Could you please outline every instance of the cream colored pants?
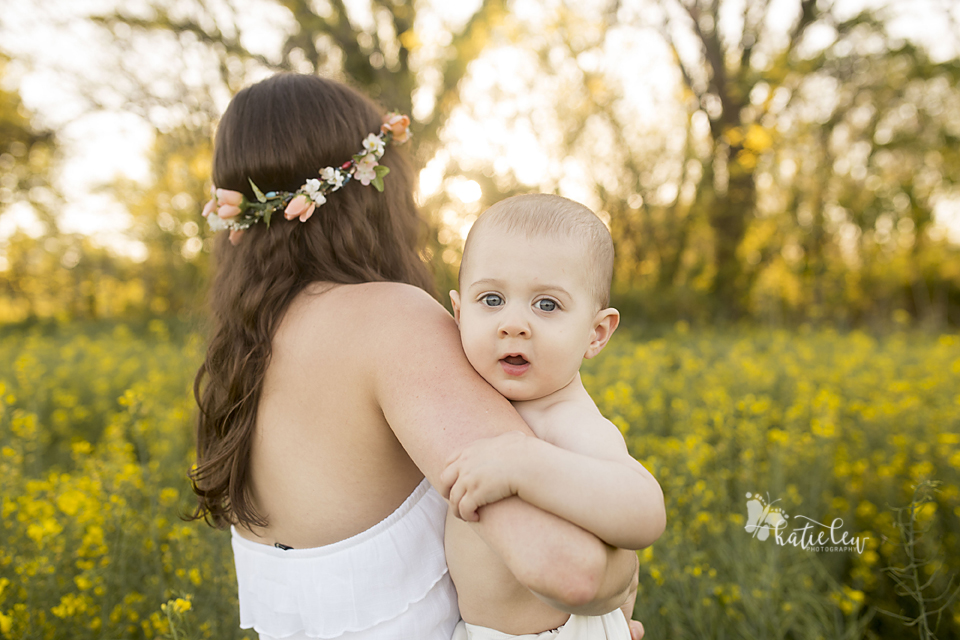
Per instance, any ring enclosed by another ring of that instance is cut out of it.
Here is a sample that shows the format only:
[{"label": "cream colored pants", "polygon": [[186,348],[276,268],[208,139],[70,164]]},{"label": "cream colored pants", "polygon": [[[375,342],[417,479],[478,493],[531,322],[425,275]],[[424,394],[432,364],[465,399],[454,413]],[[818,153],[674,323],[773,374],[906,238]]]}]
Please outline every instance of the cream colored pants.
[{"label": "cream colored pants", "polygon": [[556,629],[531,634],[513,635],[501,632],[490,628],[469,624],[461,620],[455,629],[451,640],[630,640],[630,630],[623,614],[619,609],[601,616],[587,616],[571,615],[567,622]]}]

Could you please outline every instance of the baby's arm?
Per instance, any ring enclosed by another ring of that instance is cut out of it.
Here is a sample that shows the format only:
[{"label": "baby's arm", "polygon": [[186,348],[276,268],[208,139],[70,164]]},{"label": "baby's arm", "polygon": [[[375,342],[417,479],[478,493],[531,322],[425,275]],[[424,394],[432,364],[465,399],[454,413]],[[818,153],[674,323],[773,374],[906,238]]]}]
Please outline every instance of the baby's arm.
[{"label": "baby's arm", "polygon": [[473,442],[448,464],[441,477],[443,492],[449,490],[450,502],[459,516],[466,520],[477,520],[476,508],[515,494],[525,501],[586,529],[612,546],[628,549],[640,549],[650,545],[661,535],[665,527],[665,511],[662,492],[657,482],[647,470],[629,455],[620,431],[591,407],[573,411],[568,406],[564,412],[552,412],[549,431],[544,440],[513,432]]}]

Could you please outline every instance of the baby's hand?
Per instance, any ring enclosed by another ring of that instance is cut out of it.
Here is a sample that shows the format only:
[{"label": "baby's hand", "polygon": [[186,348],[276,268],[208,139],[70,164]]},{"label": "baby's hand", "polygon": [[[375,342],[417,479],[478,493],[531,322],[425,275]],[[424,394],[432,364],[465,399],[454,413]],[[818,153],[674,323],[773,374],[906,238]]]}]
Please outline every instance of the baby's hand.
[{"label": "baby's hand", "polygon": [[448,462],[440,477],[440,491],[449,501],[457,518],[468,521],[479,521],[477,510],[484,505],[509,497],[517,493],[515,482],[516,473],[523,464],[521,450],[527,436],[518,431],[511,431],[495,437],[478,439],[469,444],[455,457]]}]

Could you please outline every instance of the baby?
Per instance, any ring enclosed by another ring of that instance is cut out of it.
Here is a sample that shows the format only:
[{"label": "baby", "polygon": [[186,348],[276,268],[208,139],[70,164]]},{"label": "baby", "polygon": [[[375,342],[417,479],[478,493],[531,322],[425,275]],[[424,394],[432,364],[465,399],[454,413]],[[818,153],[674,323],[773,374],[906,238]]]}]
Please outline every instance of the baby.
[{"label": "baby", "polygon": [[571,615],[553,608],[522,586],[471,527],[480,507],[513,495],[584,528],[612,546],[635,550],[650,546],[665,529],[663,494],[655,478],[629,455],[619,429],[603,417],[584,388],[578,371],[583,359],[598,355],[619,324],[619,311],[608,307],[614,252],[610,233],[588,208],[556,195],[527,195],[505,199],[487,210],[472,228],[466,242],[459,277],[460,291],[449,292],[464,351],[473,367],[515,407],[538,438],[515,432],[473,442],[448,464],[441,477],[441,492],[450,499],[445,532],[446,555],[462,617],[453,640],[498,640],[523,633],[525,639],[631,638],[625,616],[619,609],[602,616]]}]

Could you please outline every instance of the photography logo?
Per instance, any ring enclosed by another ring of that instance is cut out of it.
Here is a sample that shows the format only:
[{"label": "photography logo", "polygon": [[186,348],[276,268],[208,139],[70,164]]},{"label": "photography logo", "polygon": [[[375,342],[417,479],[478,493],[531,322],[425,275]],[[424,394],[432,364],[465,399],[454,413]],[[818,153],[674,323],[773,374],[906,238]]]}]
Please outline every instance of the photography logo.
[{"label": "photography logo", "polygon": [[786,522],[789,516],[779,508],[773,506],[778,500],[769,503],[769,498],[765,501],[761,496],[746,492],[748,514],[745,529],[753,537],[763,541],[767,539],[771,531],[775,531],[780,526],[786,526]]},{"label": "photography logo", "polygon": [[[795,515],[793,520],[794,528],[787,532],[790,516],[780,508],[772,506],[780,500],[770,501],[769,496],[765,499],[758,494],[747,492],[747,522],[744,529],[760,542],[772,537],[777,545],[799,547],[808,551],[855,551],[862,554],[867,537],[851,537],[849,533],[842,530],[843,522],[842,518],[836,518],[828,525],[802,515]],[[803,527],[798,525],[797,521],[804,521]]]}]

